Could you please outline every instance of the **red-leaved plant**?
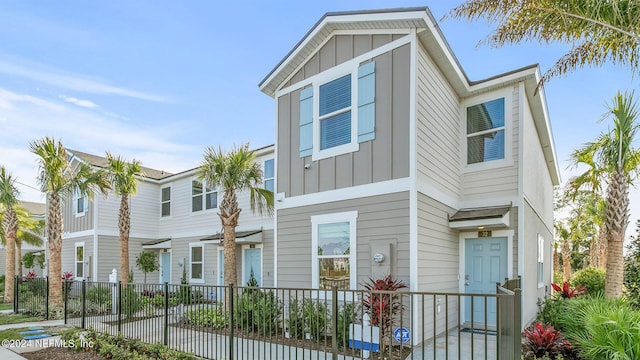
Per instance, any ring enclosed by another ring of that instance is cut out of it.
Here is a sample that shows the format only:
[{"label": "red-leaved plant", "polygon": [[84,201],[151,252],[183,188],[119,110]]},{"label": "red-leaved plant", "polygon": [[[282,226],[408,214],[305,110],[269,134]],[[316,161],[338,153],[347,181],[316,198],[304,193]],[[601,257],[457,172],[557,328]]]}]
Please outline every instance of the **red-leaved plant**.
[{"label": "red-leaved plant", "polygon": [[562,288],[557,284],[552,284],[552,286],[555,291],[560,293],[562,298],[571,298],[576,297],[586,292],[586,287],[582,286],[583,287],[576,287],[572,289],[569,287],[569,283],[565,281],[562,287]]},{"label": "red-leaved plant", "polygon": [[[382,342],[390,336],[390,332],[392,328],[394,317],[404,310],[401,296],[391,293],[409,287],[401,280],[393,279],[391,275],[387,275],[384,279],[371,279],[362,286],[369,292],[364,295],[362,302],[364,312],[369,315],[372,326],[376,326],[380,328],[380,337]],[[383,348],[385,344],[381,344]]]},{"label": "red-leaved plant", "polygon": [[37,274],[33,271],[30,271],[26,274],[25,279],[26,280],[31,280],[37,278]]},{"label": "red-leaved plant", "polygon": [[545,325],[541,323],[536,323],[523,331],[522,349],[525,360],[541,358],[546,355],[553,360],[559,355],[566,359],[577,359],[576,354],[571,345],[560,332],[550,325]]}]

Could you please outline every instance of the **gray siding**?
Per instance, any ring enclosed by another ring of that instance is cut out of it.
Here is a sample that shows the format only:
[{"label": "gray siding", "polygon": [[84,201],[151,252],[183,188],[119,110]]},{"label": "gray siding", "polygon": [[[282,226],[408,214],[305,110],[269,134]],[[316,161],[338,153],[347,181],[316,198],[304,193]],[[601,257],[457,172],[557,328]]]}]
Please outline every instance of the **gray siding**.
[{"label": "gray siding", "polygon": [[75,244],[79,242],[84,242],[84,272],[85,274],[84,278],[88,281],[95,281],[96,279],[92,271],[93,262],[97,260],[93,256],[93,236],[85,236],[77,238],[63,239],[62,241],[61,258],[62,272],[70,272],[76,277],[75,258]]},{"label": "gray siding", "polygon": [[[118,236],[108,236],[100,235],[98,238],[98,258],[97,268],[98,272],[95,281],[108,281],[113,268],[120,272],[120,241]],[[136,268],[136,258],[142,251],[142,243],[151,239],[129,238],[129,268],[133,269],[134,281],[138,283],[142,283],[144,278],[144,273]],[[157,276],[147,275],[147,283],[158,283]]]},{"label": "gray siding", "polygon": [[390,273],[395,277],[409,283],[409,192],[397,193],[329,203],[312,205],[278,211],[278,283],[279,287],[311,287],[311,261],[312,251],[311,246],[312,228],[310,217],[314,215],[328,214],[354,210],[358,211],[357,226],[357,279],[358,287],[370,277],[378,277],[386,274],[378,274],[372,264],[371,243],[383,243],[391,245]]},{"label": "gray siding", "polygon": [[457,95],[450,85],[423,48],[419,46],[417,51],[416,110],[416,118],[417,174],[420,180],[427,181],[441,192],[453,197],[459,197],[461,190],[460,164],[461,152],[460,136],[461,132],[460,113],[460,102]]},{"label": "gray siding", "polygon": [[[524,201],[524,214],[525,220],[524,227],[523,262],[524,272],[522,281],[523,293],[528,295],[523,297],[523,303],[522,316],[523,326],[534,320],[538,309],[537,304],[538,299],[544,298],[552,279],[551,268],[552,270],[552,245],[553,235],[550,231],[544,224],[543,220],[539,218],[529,203]],[[539,288],[537,280],[537,241],[538,233],[544,237],[544,286]]]},{"label": "gray siding", "polygon": [[[61,210],[64,223],[64,233],[71,233],[83,231],[92,230],[94,226],[93,221],[94,204],[93,197],[88,203],[88,209],[83,215],[77,216],[73,213],[73,198],[71,194],[64,197]],[[101,195],[93,195],[96,196],[103,196]]]},{"label": "gray siding", "polygon": [[[278,151],[277,192],[285,192],[286,196],[294,196],[400,178],[407,177],[409,173],[409,121],[410,45],[405,45],[374,58],[376,62],[376,117],[375,140],[361,143],[358,151],[312,162],[311,157],[299,158],[299,90],[278,97]],[[326,51],[328,44],[320,50],[320,54]],[[304,168],[305,164],[312,164],[308,170]]]},{"label": "gray siding", "polygon": [[265,230],[263,234],[263,242],[262,255],[263,259],[262,266],[262,286],[267,287],[274,287],[274,271],[273,273],[274,265],[274,230]]}]

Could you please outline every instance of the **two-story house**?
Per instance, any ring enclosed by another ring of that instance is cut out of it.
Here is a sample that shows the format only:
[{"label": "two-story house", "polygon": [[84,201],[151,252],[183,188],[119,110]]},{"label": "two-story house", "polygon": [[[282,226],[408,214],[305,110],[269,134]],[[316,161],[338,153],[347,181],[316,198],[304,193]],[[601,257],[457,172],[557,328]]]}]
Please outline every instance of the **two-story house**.
[{"label": "two-story house", "polygon": [[[36,261],[30,269],[23,264],[21,271],[18,264],[18,257],[25,257],[23,256],[29,253],[33,253],[39,256],[44,256],[44,244],[39,246],[38,246],[23,242],[20,248],[20,254],[16,250],[16,276],[22,274],[24,277],[28,272],[33,271],[36,275],[41,276],[43,272],[43,269]],[[25,211],[34,221],[44,221],[45,217],[45,204],[41,203],[26,201],[19,201],[17,207]],[[6,249],[4,244],[0,244],[0,274],[5,274],[6,262]]]},{"label": "two-story house", "polygon": [[[507,278],[522,277],[524,324],[535,317],[537,299],[544,297],[552,277],[553,187],[560,182],[544,89],[535,90],[541,75],[536,64],[476,82],[468,79],[427,7],[371,11],[326,13],[258,85],[263,92],[276,100],[276,137],[275,286],[357,289],[368,279],[389,275],[405,281],[412,291],[483,293],[495,293],[495,284]],[[461,322],[470,319],[470,300],[462,305]],[[483,306],[476,306],[475,320],[484,320]]]},{"label": "two-story house", "polygon": [[[191,284],[223,285],[223,254],[220,242],[222,229],[217,212],[222,195],[216,188],[209,186],[198,179],[196,168],[175,174],[145,167],[135,195],[130,197],[131,225],[129,245],[130,262],[135,281],[140,282],[144,274],[135,267],[135,259],[142,250],[157,251],[160,268],[159,272],[147,276],[149,283],[180,283],[183,273]],[[64,201],[63,214],[65,223],[62,250],[62,270],[72,272],[76,279],[86,279],[92,281],[107,281],[113,269],[120,269],[120,245],[118,223],[120,198],[111,193],[107,197],[97,194],[91,198],[74,195]],[[272,216],[255,214],[250,211],[248,193],[238,193],[239,206],[243,209],[237,230],[238,284],[246,284],[252,271],[260,284],[266,286],[273,286],[273,220]],[[257,161],[264,166],[264,187],[273,189],[274,179],[273,145],[255,150]],[[69,149],[72,167],[77,162],[85,162],[97,168],[104,168],[107,164],[106,158]]]}]

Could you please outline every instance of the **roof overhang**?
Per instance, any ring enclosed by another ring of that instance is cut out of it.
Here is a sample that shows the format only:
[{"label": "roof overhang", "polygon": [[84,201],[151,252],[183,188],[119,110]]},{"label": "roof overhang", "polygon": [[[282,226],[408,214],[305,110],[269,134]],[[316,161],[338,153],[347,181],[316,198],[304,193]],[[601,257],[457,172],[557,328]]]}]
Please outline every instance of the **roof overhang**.
[{"label": "roof overhang", "polygon": [[163,238],[165,239],[161,239],[153,240],[142,243],[142,248],[145,249],[169,249],[172,247],[172,243],[171,238]]},{"label": "roof overhang", "polygon": [[449,227],[453,229],[465,230],[472,229],[476,229],[480,230],[485,229],[489,229],[506,228],[510,227],[510,213],[511,205],[507,205],[503,206],[500,206],[462,209],[449,217]]},{"label": "roof overhang", "polygon": [[[240,231],[236,232],[236,244],[242,245],[243,244],[258,244],[263,242],[263,233],[261,229],[260,230]],[[200,241],[209,244],[221,244],[223,239],[224,235],[223,233],[219,233],[200,239]]]}]

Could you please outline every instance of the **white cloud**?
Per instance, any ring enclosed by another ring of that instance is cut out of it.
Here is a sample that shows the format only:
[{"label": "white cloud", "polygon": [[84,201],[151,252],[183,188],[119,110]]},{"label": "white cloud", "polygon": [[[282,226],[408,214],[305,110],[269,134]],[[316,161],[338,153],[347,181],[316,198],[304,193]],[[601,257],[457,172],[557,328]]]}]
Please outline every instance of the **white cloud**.
[{"label": "white cloud", "polygon": [[89,100],[84,100],[73,97],[69,97],[61,94],[61,98],[65,101],[76,105],[80,107],[91,108],[96,108],[99,106],[93,102]]}]

